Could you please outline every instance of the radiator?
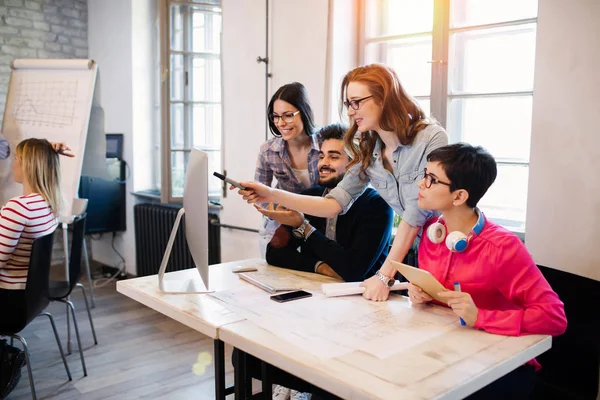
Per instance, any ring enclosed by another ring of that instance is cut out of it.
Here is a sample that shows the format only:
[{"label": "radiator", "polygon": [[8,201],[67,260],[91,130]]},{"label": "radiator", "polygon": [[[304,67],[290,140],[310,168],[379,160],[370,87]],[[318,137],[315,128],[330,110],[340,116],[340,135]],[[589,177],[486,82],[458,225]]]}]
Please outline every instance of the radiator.
[{"label": "radiator", "polygon": [[[136,252],[136,271],[138,276],[144,276],[157,274],[178,212],[181,206],[150,204],[136,204],[134,208],[134,217]],[[185,213],[176,236],[167,268],[167,272],[191,268],[195,265],[185,239]],[[220,263],[220,236],[219,217],[213,213],[208,215],[208,243],[209,247],[208,258],[210,265]]]}]

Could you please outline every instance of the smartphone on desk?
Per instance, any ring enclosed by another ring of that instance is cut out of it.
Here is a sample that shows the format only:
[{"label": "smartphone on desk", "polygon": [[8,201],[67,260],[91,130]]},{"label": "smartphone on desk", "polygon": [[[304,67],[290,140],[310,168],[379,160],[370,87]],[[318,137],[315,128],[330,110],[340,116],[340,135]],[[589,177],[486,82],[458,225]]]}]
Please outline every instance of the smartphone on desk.
[{"label": "smartphone on desk", "polygon": [[271,296],[270,298],[275,301],[281,303],[299,299],[310,297],[312,296],[312,294],[308,292],[301,290],[297,290],[299,291],[295,291],[276,295]]}]

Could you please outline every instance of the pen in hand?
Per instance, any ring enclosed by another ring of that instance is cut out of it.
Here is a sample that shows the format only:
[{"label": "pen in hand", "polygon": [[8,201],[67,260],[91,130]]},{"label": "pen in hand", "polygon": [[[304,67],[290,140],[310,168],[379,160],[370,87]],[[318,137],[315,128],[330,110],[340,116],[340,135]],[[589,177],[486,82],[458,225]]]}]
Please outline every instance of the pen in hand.
[{"label": "pen in hand", "polygon": [[[460,282],[454,282],[454,288],[456,292],[461,292],[461,289]],[[460,320],[461,326],[466,326],[466,324],[462,317],[460,317]]]}]

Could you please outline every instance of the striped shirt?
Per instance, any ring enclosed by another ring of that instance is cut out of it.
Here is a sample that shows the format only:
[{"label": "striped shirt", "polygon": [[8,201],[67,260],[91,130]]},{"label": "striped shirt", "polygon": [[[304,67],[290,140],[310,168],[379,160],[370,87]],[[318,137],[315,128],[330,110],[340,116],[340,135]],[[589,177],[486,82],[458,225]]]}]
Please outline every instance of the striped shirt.
[{"label": "striped shirt", "polygon": [[20,290],[25,289],[31,249],[34,239],[50,233],[54,231],[58,223],[50,207],[44,198],[40,194],[34,193],[26,196],[20,196],[10,199],[0,212],[0,289]]}]

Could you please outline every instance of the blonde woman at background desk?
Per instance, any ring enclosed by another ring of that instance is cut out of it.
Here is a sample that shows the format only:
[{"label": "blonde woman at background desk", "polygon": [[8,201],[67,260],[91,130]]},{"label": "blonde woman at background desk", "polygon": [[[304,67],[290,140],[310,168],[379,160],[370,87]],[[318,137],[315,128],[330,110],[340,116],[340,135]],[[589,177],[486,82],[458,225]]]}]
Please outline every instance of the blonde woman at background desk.
[{"label": "blonde woman at background desk", "polygon": [[[25,298],[25,290],[32,244],[35,239],[53,233],[58,223],[56,216],[60,213],[60,169],[59,154],[69,150],[64,144],[53,144],[44,139],[26,139],[18,144],[12,167],[14,180],[23,185],[23,194],[10,199],[0,212],[0,331],[5,332],[14,331],[14,324],[18,324],[26,306]],[[9,365],[0,365],[0,371],[9,376],[0,376],[0,382],[6,382],[6,387],[0,387],[0,397],[4,398],[16,385],[20,377],[20,370],[24,364],[24,353],[20,350],[8,345],[4,341],[0,343],[0,352],[12,351],[15,360]],[[4,357],[1,362],[7,363],[8,358]]]},{"label": "blonde woman at background desk", "polygon": [[[328,218],[347,211],[370,183],[402,219],[388,258],[402,262],[425,221],[433,214],[429,211],[420,209],[417,204],[417,178],[425,166],[427,155],[432,151],[449,143],[444,129],[430,120],[412,97],[405,92],[395,72],[384,64],[372,64],[351,70],[342,81],[341,100],[346,108],[352,123],[345,135],[345,142],[352,154],[353,160],[343,180],[325,197],[304,196],[273,189],[257,182],[242,182],[247,189],[238,191],[249,203],[264,203],[273,202],[310,215]],[[364,297],[377,301],[387,300],[389,293],[388,282],[394,283],[395,268],[389,263],[384,263],[376,275],[364,281],[365,290]],[[354,139],[358,131],[358,146]]]}]

